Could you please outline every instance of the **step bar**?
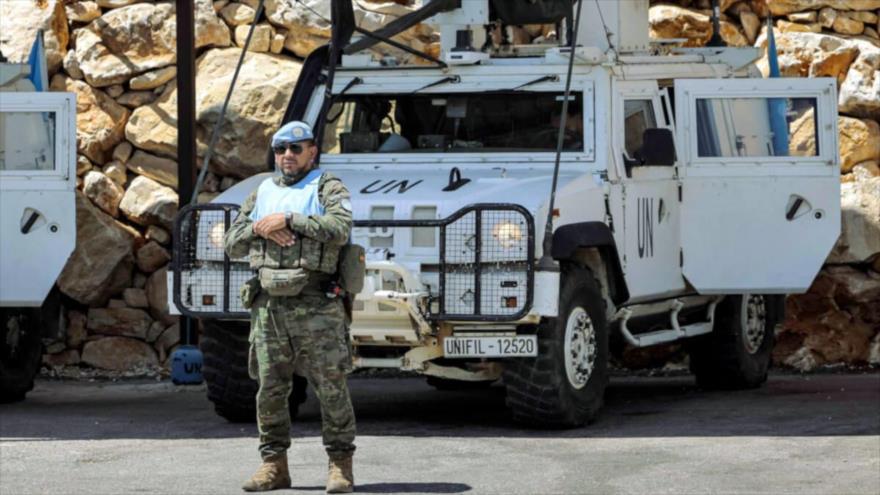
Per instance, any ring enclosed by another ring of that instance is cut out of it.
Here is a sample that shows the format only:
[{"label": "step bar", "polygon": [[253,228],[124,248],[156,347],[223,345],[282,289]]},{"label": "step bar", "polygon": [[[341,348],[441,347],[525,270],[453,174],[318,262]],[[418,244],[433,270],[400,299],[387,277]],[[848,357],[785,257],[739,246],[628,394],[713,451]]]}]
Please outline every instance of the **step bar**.
[{"label": "step bar", "polygon": [[687,305],[678,298],[669,302],[669,323],[672,328],[634,335],[628,328],[628,322],[635,312],[632,308],[622,308],[615,314],[614,321],[619,321],[619,329],[625,340],[632,346],[641,348],[676,341],[681,339],[710,333],[713,329],[716,305],[723,300],[724,296],[718,296],[710,299],[709,303],[706,309],[706,321],[682,326],[678,320],[679,312]]}]

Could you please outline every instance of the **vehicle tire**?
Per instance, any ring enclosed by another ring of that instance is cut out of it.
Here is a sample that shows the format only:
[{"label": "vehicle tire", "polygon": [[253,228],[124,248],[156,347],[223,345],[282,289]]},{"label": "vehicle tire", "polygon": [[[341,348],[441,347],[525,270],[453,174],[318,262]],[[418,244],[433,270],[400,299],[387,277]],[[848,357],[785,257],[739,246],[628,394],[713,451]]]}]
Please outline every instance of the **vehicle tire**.
[{"label": "vehicle tire", "polygon": [[742,389],[755,388],[766,382],[774,340],[774,330],[776,322],[781,315],[781,300],[777,296],[749,295],[728,295],[716,308],[714,329],[711,333],[692,339],[687,346],[690,357],[690,369],[695,376],[698,387],[706,389]]},{"label": "vehicle tire", "polygon": [[538,327],[538,356],[534,358],[514,359],[506,363],[504,377],[507,393],[506,402],[515,421],[536,427],[578,427],[594,420],[603,403],[604,392],[608,381],[608,328],[605,316],[605,305],[599,285],[590,270],[572,266],[563,266],[559,308],[560,317],[545,319]]},{"label": "vehicle tire", "polygon": [[477,390],[484,390],[490,387],[494,382],[494,380],[479,381],[470,381],[456,380],[433,376],[429,376],[426,378],[427,384],[438,390],[443,391]]},{"label": "vehicle tire", "polygon": [[[233,423],[255,422],[256,418],[255,400],[259,384],[248,375],[248,323],[238,322],[203,320],[200,346],[204,358],[202,372],[207,385],[207,397],[214,405],[215,413]],[[294,374],[293,379],[293,390],[289,398],[289,407],[291,419],[296,417],[299,407],[306,399],[307,380]]]},{"label": "vehicle tire", "polygon": [[9,403],[23,400],[27,392],[33,389],[35,375],[39,372],[42,354],[42,348],[39,311],[31,308],[3,308],[0,312],[0,359],[0,403]]}]

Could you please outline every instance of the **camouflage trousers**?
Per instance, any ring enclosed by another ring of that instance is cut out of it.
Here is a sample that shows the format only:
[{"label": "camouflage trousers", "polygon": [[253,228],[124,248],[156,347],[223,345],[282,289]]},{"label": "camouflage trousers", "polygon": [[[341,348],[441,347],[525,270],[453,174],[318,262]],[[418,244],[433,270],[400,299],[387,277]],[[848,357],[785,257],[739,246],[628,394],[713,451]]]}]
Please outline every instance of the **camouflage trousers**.
[{"label": "camouflage trousers", "polygon": [[260,383],[256,401],[261,456],[266,459],[285,452],[290,446],[290,417],[287,400],[292,390],[293,373],[306,377],[314,390],[321,406],[323,443],[330,457],[344,456],[354,451],[355,419],[346,379],[352,367],[350,345],[344,323],[344,312],[341,300],[317,296],[300,295],[296,297],[274,298],[261,294],[252,306],[251,319],[249,374]]}]

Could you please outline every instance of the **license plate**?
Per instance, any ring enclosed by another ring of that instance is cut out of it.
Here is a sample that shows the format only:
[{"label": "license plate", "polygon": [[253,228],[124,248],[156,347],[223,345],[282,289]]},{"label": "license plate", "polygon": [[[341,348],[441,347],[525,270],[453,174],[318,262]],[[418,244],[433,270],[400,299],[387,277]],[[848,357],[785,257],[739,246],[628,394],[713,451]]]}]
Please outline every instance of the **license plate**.
[{"label": "license plate", "polygon": [[516,336],[494,337],[489,336],[477,337],[448,337],[444,339],[444,356],[448,358],[493,357],[532,357],[537,356],[537,337],[532,335]]}]

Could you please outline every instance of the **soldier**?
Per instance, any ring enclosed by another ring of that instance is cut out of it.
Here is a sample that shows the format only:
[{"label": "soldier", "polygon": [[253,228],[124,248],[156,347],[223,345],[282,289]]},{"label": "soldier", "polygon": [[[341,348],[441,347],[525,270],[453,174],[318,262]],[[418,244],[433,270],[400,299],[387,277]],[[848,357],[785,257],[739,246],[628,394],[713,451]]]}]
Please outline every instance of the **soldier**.
[{"label": "soldier", "polygon": [[351,370],[351,352],[344,321],[345,315],[341,299],[336,296],[335,277],[340,249],[349,241],[352,225],[352,214],[348,191],[339,179],[317,168],[315,162],[318,150],[310,126],[301,122],[291,122],[281,127],[271,139],[276,163],[282,174],[265,180],[242,204],[241,212],[225,236],[225,250],[232,259],[249,255],[251,266],[260,274],[242,287],[242,301],[251,312],[249,372],[259,383],[256,405],[262,464],[252,478],[243,484],[244,491],[263,491],[290,487],[286,450],[290,447],[290,418],[288,403],[294,373],[305,376],[312,385],[321,404],[323,442],[329,457],[328,494],[353,492],[352,456],[354,451],[355,420],[345,376]]}]

